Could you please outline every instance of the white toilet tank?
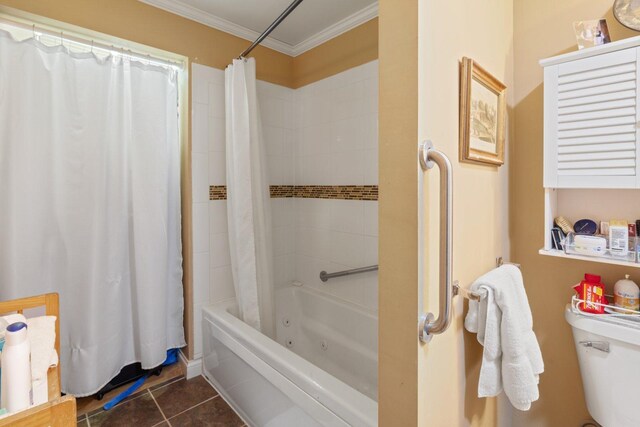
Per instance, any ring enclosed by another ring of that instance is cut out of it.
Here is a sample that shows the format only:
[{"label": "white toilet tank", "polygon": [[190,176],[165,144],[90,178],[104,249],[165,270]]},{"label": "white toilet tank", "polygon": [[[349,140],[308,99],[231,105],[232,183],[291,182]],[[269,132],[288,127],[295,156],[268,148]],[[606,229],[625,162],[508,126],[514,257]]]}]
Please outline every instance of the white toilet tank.
[{"label": "white toilet tank", "polygon": [[568,304],[565,313],[565,318],[572,328],[583,384],[588,411],[595,421],[605,427],[640,427],[640,317],[637,328],[629,325],[582,315],[573,312]]}]

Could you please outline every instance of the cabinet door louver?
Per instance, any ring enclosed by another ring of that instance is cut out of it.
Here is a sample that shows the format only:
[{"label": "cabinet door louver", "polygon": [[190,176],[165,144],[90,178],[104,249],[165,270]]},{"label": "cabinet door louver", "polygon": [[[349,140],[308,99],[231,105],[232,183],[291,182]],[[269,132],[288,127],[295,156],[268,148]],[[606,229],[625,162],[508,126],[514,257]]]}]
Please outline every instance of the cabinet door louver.
[{"label": "cabinet door louver", "polygon": [[553,84],[552,103],[545,105],[545,114],[552,113],[553,117],[545,116],[545,151],[549,143],[554,145],[550,151],[554,158],[546,157],[545,163],[550,163],[549,168],[545,168],[545,185],[551,187],[609,187],[628,188],[637,186],[637,115],[638,83],[637,49],[633,48],[560,64],[548,73],[545,69],[545,102],[548,94],[547,77],[551,77]]}]

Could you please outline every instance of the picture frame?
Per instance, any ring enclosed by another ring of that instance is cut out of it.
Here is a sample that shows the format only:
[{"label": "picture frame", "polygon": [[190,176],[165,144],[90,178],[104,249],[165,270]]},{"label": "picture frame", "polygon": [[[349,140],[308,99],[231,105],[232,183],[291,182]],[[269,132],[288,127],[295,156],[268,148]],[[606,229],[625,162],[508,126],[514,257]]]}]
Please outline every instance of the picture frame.
[{"label": "picture frame", "polygon": [[574,22],[573,26],[579,50],[585,48],[606,44],[611,42],[611,40],[606,19],[596,19],[598,20],[578,21]]},{"label": "picture frame", "polygon": [[492,75],[470,58],[463,57],[460,64],[460,91],[459,158],[461,162],[500,166],[504,163],[504,152],[506,125],[506,85]]}]

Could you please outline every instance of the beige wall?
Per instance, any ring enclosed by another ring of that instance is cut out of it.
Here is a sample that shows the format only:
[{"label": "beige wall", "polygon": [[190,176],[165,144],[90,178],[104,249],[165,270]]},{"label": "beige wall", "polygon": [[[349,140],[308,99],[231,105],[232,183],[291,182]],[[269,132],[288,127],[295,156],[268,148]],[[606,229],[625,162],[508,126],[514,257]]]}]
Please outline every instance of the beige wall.
[{"label": "beige wall", "polygon": [[378,19],[375,18],[294,58],[293,63],[293,80],[292,87],[297,88],[374,60],[378,58]]},{"label": "beige wall", "polygon": [[540,391],[541,397],[529,413],[516,412],[512,425],[529,427],[544,426],[576,426],[589,417],[585,405],[577,359],[570,328],[563,319],[563,309],[573,291],[569,287],[580,280],[585,272],[600,274],[607,284],[612,284],[626,273],[635,274],[627,269],[600,264],[550,258],[538,255],[537,251],[542,247],[544,238],[542,173],[543,169],[543,72],[537,60],[577,49],[572,23],[579,20],[606,18],[613,41],[640,34],[620,26],[611,13],[612,0],[516,0],[514,17],[515,37],[515,91],[514,108],[515,142],[511,147],[510,202],[512,254],[513,259],[521,264],[534,320],[534,329],[541,344],[545,365],[545,373],[541,376]]},{"label": "beige wall", "polygon": [[[470,57],[508,86],[507,103],[509,111],[513,103],[514,70],[513,63],[513,0],[496,0],[489,2],[459,2],[428,0],[420,3],[420,72],[419,139],[431,139],[436,148],[445,152],[453,164],[454,188],[454,210],[453,277],[464,287],[469,287],[476,278],[495,267],[496,257],[509,257],[508,228],[508,171],[512,166],[508,161],[501,168],[460,163],[458,159],[459,62],[463,56]],[[477,388],[482,349],[475,336],[463,330],[463,318],[467,305],[463,298],[455,297],[454,320],[450,329],[420,348],[420,379],[418,401],[423,402],[420,413],[420,425],[439,426],[498,425],[500,416],[497,399],[477,399]],[[438,313],[438,246],[439,180],[435,169],[427,173],[426,195],[429,219],[424,243],[427,263],[425,295],[428,311]],[[512,141],[507,135],[507,152]]]},{"label": "beige wall", "polygon": [[[381,426],[401,426],[424,425],[433,426],[496,425],[503,419],[496,399],[477,399],[477,382],[482,350],[475,337],[462,330],[463,299],[456,298],[453,326],[444,335],[436,336],[429,345],[418,345],[416,325],[418,314],[418,198],[417,141],[428,137],[452,159],[454,170],[454,277],[467,287],[478,276],[493,268],[497,256],[508,256],[508,165],[498,168],[458,163],[458,62],[462,56],[470,56],[513,89],[513,0],[499,0],[491,2],[444,2],[436,0],[381,0],[380,5],[380,137],[379,280],[379,420]],[[427,176],[425,212],[428,226],[424,237],[427,289],[424,295],[428,309],[437,313],[438,229],[438,182],[436,169]],[[511,107],[514,93],[509,92],[508,99]]]},{"label": "beige wall", "polygon": [[417,290],[418,271],[417,256],[417,184],[416,151],[418,113],[418,60],[418,0],[380,0],[379,8],[379,195],[379,331],[378,363],[379,426],[416,426],[418,421],[417,359],[418,345],[416,332],[418,295]]}]

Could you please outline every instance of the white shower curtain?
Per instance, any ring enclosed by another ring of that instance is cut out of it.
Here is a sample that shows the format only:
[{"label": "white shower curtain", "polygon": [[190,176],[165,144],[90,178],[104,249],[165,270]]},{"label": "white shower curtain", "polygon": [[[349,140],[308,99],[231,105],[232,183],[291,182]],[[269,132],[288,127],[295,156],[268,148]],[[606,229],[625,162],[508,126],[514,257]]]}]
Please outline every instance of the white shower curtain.
[{"label": "white shower curtain", "polygon": [[32,39],[18,43],[7,33],[0,30],[0,300],[53,292],[60,293],[62,389],[79,397],[97,391],[129,363],[140,362],[144,368],[156,367],[166,359],[166,349],[184,346],[180,219],[178,107],[176,71],[113,57],[101,60],[90,54],[70,53],[64,46],[48,47]]},{"label": "white shower curtain", "polygon": [[255,59],[235,60],[227,68],[225,73],[226,115],[226,161],[228,229],[233,281],[241,318],[248,324],[269,336],[274,337],[273,290],[271,237],[270,195],[268,183],[266,179],[265,154],[256,92]]}]

